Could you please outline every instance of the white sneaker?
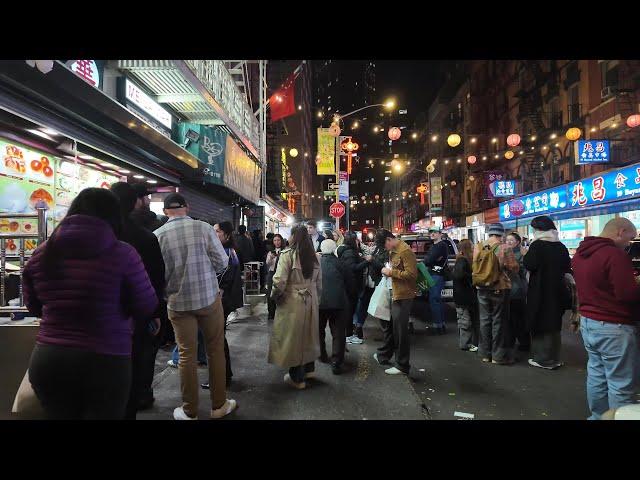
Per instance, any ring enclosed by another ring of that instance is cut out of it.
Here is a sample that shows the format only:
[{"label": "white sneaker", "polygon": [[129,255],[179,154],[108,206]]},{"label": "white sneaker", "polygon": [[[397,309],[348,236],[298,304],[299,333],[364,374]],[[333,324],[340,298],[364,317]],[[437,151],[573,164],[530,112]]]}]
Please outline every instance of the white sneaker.
[{"label": "white sneaker", "polygon": [[232,311],[228,316],[226,321],[227,325],[228,325],[237,321],[239,316],[237,311]]},{"label": "white sneaker", "polygon": [[468,351],[471,352],[476,352],[478,351],[478,347],[473,345],[469,347]]},{"label": "white sneaker", "polygon": [[197,420],[197,417],[194,418],[190,417],[184,412],[183,407],[178,407],[174,409],[173,415],[175,420]]},{"label": "white sneaker", "polygon": [[403,374],[401,375],[406,375],[406,373],[400,370],[395,367],[391,367],[391,368],[385,370],[385,373],[391,375],[398,375]]},{"label": "white sneaker", "polygon": [[173,361],[174,360],[169,360],[167,363],[167,365],[174,368],[178,368],[178,363]]},{"label": "white sneaker", "polygon": [[559,365],[551,367],[552,366],[544,366],[536,362],[532,359],[529,359],[528,361],[529,365],[540,368],[545,369],[552,370],[558,366],[560,366]]},{"label": "white sneaker", "polygon": [[292,380],[288,372],[284,377],[284,382],[288,384],[294,388],[297,389],[301,390],[306,388],[306,384],[305,382],[297,383]]},{"label": "white sneaker", "polygon": [[352,339],[351,340],[350,343],[353,344],[361,344],[365,341],[364,340],[359,338],[360,337],[354,336],[350,338]]},{"label": "white sneaker", "polygon": [[227,399],[222,407],[215,409],[211,409],[211,419],[219,419],[231,413],[237,408],[237,404],[236,400],[232,399]]}]

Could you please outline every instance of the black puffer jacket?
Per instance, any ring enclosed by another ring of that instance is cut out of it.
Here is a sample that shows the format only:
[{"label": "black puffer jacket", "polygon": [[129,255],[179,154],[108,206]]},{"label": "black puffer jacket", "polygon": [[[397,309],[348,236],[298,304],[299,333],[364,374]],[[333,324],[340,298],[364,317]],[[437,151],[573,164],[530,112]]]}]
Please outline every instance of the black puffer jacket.
[{"label": "black puffer jacket", "polygon": [[322,279],[322,294],[320,300],[319,307],[321,310],[330,309],[344,309],[347,304],[345,278],[348,274],[346,267],[339,260],[334,254],[322,254],[320,260]]},{"label": "black puffer jacket", "polygon": [[383,248],[377,248],[372,256],[372,260],[369,266],[369,272],[376,286],[381,282],[382,276],[381,270],[384,268],[386,263],[389,262],[389,252]]},{"label": "black puffer jacket", "polygon": [[219,287],[223,292],[222,301],[225,319],[230,313],[239,308],[243,307],[244,303],[242,287],[241,267],[237,253],[232,249],[227,246],[225,250],[229,256],[228,267],[222,276],[218,279]]},{"label": "black puffer jacket", "polygon": [[364,269],[368,266],[368,262],[360,257],[357,251],[352,247],[345,245],[341,245],[337,250],[337,255],[339,259],[346,268],[348,277],[346,286],[349,299],[353,301],[356,300],[361,290],[363,282],[361,281]]}]

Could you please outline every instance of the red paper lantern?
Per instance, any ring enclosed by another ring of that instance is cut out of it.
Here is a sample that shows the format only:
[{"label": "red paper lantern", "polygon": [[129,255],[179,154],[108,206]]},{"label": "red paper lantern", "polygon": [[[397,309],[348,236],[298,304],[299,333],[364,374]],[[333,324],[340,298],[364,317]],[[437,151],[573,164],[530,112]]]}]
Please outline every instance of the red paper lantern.
[{"label": "red paper lantern", "polygon": [[627,122],[628,127],[633,128],[640,126],[640,114],[635,114],[628,117]]},{"label": "red paper lantern", "polygon": [[514,147],[520,144],[521,138],[518,134],[512,134],[508,136],[507,140],[507,144],[512,147]]},{"label": "red paper lantern", "polygon": [[478,159],[474,156],[473,155],[469,156],[467,160],[469,164],[475,164],[477,160]]},{"label": "red paper lantern", "polygon": [[395,141],[399,139],[401,135],[401,130],[397,127],[391,127],[388,132],[388,136],[390,140]]}]

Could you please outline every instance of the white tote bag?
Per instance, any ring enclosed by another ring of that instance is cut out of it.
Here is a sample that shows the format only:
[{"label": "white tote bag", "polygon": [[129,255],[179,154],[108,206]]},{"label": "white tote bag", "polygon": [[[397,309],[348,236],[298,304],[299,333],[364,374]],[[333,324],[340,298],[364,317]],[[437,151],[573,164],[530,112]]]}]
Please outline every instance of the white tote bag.
[{"label": "white tote bag", "polygon": [[370,315],[381,320],[390,321],[391,317],[391,299],[392,293],[390,288],[390,283],[391,281],[389,277],[384,276],[380,282],[376,287],[372,295],[367,312]]}]

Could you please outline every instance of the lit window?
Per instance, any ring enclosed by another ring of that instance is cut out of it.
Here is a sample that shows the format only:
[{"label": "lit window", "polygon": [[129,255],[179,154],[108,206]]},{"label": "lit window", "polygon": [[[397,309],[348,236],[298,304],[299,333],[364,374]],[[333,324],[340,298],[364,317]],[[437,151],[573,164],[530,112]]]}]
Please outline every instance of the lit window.
[{"label": "lit window", "polygon": [[367,219],[365,223],[368,224],[370,224],[370,221]]}]

